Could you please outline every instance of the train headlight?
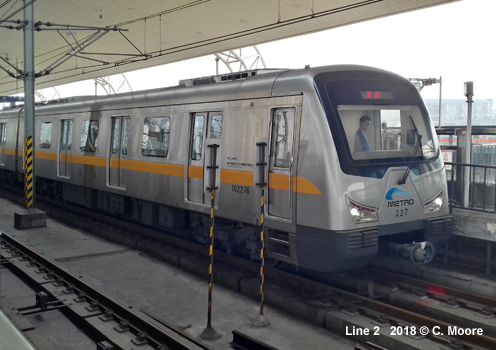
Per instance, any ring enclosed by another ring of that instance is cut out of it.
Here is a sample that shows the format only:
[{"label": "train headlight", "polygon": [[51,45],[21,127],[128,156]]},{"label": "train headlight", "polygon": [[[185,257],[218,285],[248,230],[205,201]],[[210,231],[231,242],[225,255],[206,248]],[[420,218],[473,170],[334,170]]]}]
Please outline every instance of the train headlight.
[{"label": "train headlight", "polygon": [[444,193],[444,191],[442,191],[439,193],[434,197],[423,203],[424,207],[424,214],[429,214],[438,212],[441,208],[443,203]]},{"label": "train headlight", "polygon": [[366,206],[358,203],[352,200],[348,196],[344,196],[346,197],[347,206],[349,210],[352,217],[356,223],[363,223],[370,222],[378,220],[377,213],[377,208]]}]

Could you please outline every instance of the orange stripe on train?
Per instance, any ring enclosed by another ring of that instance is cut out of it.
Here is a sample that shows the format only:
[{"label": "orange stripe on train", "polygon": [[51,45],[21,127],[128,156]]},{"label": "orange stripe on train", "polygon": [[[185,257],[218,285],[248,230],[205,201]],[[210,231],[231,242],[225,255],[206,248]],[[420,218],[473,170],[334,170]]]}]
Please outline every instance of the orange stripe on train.
[{"label": "orange stripe on train", "polygon": [[[4,148],[0,147],[0,153],[2,153],[8,155],[15,155],[15,149],[11,148]],[[24,154],[23,149],[18,149],[18,156],[23,156]]]},{"label": "orange stripe on train", "polygon": [[[136,171],[181,177],[184,176],[184,165],[151,162],[113,158],[109,158],[109,165],[114,168],[121,168]],[[221,182],[246,186],[254,186],[253,172],[227,169],[221,169]],[[60,154],[60,160],[65,160],[73,163],[106,167],[106,158],[90,156],[65,154]],[[292,176],[292,192],[320,195],[322,194],[316,186],[310,181],[304,178]],[[289,190],[289,175],[285,174],[277,174],[271,173],[269,176],[269,188],[274,189]],[[188,165],[188,177],[200,179],[204,179],[204,168],[201,166],[196,166]],[[57,154],[53,152],[47,152],[37,151],[36,158],[56,160]]]}]

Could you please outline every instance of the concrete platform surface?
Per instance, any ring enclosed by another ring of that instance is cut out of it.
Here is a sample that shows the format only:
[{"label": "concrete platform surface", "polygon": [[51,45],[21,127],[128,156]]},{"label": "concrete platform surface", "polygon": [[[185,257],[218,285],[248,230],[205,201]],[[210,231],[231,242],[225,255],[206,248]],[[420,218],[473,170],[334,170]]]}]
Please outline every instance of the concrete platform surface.
[{"label": "concrete platform surface", "polygon": [[453,209],[454,227],[454,234],[460,236],[478,239],[486,241],[496,242],[496,214],[455,208]]},{"label": "concrete platform surface", "polygon": [[[85,231],[68,227],[48,217],[46,227],[19,231],[14,228],[14,212],[20,208],[6,199],[0,198],[0,230],[13,236],[49,259],[56,261],[63,267],[108,295],[117,299],[120,303],[176,326],[185,328],[185,332],[197,339],[206,326],[207,317],[208,284],[206,280],[155,259],[137,250],[106,241]],[[265,314],[270,323],[269,327],[259,328],[251,327],[251,322],[258,314],[259,302],[237,293],[214,284],[213,291],[212,326],[222,337],[218,340],[205,343],[214,349],[231,349],[232,331],[236,330],[268,344],[278,349],[330,349],[343,350],[354,349],[355,341],[344,339],[326,330],[298,320],[279,311],[268,305],[265,306]],[[1,289],[10,288],[2,284]]]}]

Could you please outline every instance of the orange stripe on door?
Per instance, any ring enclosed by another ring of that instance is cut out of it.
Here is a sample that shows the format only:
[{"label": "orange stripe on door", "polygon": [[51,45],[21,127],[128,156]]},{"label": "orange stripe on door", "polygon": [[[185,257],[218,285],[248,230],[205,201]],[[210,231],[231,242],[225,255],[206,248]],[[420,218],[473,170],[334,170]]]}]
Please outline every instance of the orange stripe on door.
[{"label": "orange stripe on door", "polygon": [[[304,178],[300,177],[295,177],[296,181],[293,181],[293,191],[297,191],[299,193],[304,193],[317,195],[321,195],[321,193],[315,185],[310,181]],[[296,190],[294,187],[296,184]]]},{"label": "orange stripe on door", "polygon": [[119,158],[111,158],[110,157],[109,162],[110,167],[115,168],[119,168]]},{"label": "orange stripe on door", "polygon": [[[7,148],[0,148],[0,152],[4,154],[11,155],[15,155],[15,149]],[[22,150],[18,150],[18,154],[21,155],[23,153]]]},{"label": "orange stripe on door", "polygon": [[285,174],[279,174],[269,173],[269,188],[276,189],[284,190],[288,191],[289,189],[289,176]]},{"label": "orange stripe on door", "polygon": [[[294,192],[312,194],[317,195],[321,195],[321,193],[315,185],[310,181],[304,178],[300,177],[293,177],[292,186],[292,191]],[[269,188],[274,189],[289,190],[289,175],[285,174],[277,174],[269,173]]]},{"label": "orange stripe on door", "polygon": [[[15,155],[15,149],[9,148],[1,148],[1,153],[3,153],[7,155]],[[22,149],[18,149],[18,156],[23,156],[24,153]]]},{"label": "orange stripe on door", "polygon": [[188,177],[193,178],[203,179],[203,167],[199,166],[191,166],[191,164],[188,168]]}]

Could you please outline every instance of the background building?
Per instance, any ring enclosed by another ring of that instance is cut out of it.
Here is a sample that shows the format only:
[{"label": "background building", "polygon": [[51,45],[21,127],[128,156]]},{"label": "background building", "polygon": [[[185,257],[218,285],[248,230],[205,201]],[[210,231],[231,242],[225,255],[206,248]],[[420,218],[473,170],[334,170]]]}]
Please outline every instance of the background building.
[{"label": "background building", "polygon": [[[442,120],[441,122],[442,126],[466,126],[467,118],[467,104],[466,99],[442,99]],[[493,99],[475,99],[472,108],[472,125],[482,125],[487,126],[492,125],[496,125],[496,112],[493,108]],[[435,126],[439,126],[439,99],[425,99],[424,101]]]}]

